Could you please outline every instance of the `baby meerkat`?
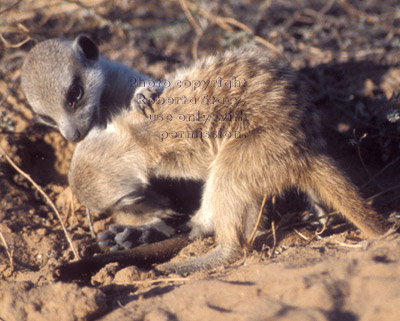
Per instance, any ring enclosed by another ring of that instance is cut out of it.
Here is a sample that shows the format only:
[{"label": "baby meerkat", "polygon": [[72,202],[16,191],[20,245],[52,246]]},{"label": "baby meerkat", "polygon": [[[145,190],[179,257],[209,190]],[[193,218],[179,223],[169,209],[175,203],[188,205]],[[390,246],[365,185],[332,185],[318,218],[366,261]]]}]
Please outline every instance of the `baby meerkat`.
[{"label": "baby meerkat", "polygon": [[[28,54],[24,62],[22,73],[22,88],[28,101],[40,120],[51,127],[58,128],[63,136],[68,140],[74,142],[82,140],[86,135],[90,128],[96,125],[105,126],[108,120],[122,109],[130,107],[131,103],[142,112],[147,106],[136,104],[136,99],[132,99],[134,93],[139,96],[142,91],[146,91],[145,86],[137,87],[151,78],[141,74],[122,64],[108,60],[102,57],[96,44],[87,36],[79,35],[73,41],[64,39],[50,39],[37,44]],[[146,97],[152,94],[146,92]]]},{"label": "baby meerkat", "polygon": [[155,113],[146,118],[137,116],[135,111],[126,111],[114,118],[105,130],[94,129],[78,144],[73,157],[69,173],[69,181],[73,191],[81,202],[90,208],[101,210],[125,209],[131,202],[134,192],[147,186],[149,177],[183,178],[204,181],[201,206],[190,222],[190,239],[216,233],[217,248],[206,254],[180,263],[166,263],[159,268],[184,274],[225,264],[238,258],[248,243],[250,235],[255,225],[262,198],[282,194],[286,189],[295,188],[339,211],[368,237],[380,235],[388,229],[388,223],[361,198],[356,188],[338,168],[326,151],[325,142],[320,133],[320,120],[317,112],[309,103],[303,84],[295,73],[281,60],[267,56],[263,51],[254,48],[233,50],[201,60],[166,77],[170,84],[154,102]]}]

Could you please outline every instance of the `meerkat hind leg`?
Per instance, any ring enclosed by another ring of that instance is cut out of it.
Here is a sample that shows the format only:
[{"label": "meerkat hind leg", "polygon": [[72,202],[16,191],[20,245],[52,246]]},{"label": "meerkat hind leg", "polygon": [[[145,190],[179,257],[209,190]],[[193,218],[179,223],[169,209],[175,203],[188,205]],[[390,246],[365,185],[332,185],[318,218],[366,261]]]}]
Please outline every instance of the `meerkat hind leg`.
[{"label": "meerkat hind leg", "polygon": [[[248,239],[255,225],[263,196],[256,191],[260,189],[255,184],[252,176],[258,174],[263,176],[268,174],[261,170],[256,173],[249,170],[243,170],[243,164],[250,164],[250,168],[255,165],[250,163],[259,157],[259,151],[248,149],[247,145],[237,144],[232,144],[232,148],[240,155],[236,158],[232,158],[231,148],[220,152],[211,168],[209,176],[205,184],[200,211],[192,218],[191,224],[195,234],[191,233],[190,238],[201,236],[201,234],[208,234],[214,231],[216,237],[217,247],[207,254],[176,263],[166,263],[157,267],[158,270],[177,273],[183,275],[231,263],[243,256],[243,250],[247,245]],[[270,197],[274,191],[264,189]]]},{"label": "meerkat hind leg", "polygon": [[[188,259],[182,262],[170,262],[162,264],[156,267],[156,269],[162,272],[171,272],[183,275],[214,268],[232,263],[241,257],[244,253],[244,248],[252,231],[255,226],[255,221],[261,205],[261,199],[260,202],[255,202],[243,206],[242,217],[243,225],[245,225],[246,230],[243,235],[233,226],[235,222],[226,222],[227,227],[223,227],[229,232],[230,231],[234,240],[226,240],[227,235],[221,235],[220,230],[217,228],[216,235],[216,239],[219,244],[210,252],[201,256]],[[196,234],[191,233],[188,239],[193,240],[194,237],[206,236],[211,233],[208,228],[198,227],[197,225]],[[223,213],[226,215],[233,209],[227,207]],[[223,207],[226,203],[222,202],[220,207]],[[248,224],[243,224],[245,220]],[[198,234],[200,230],[202,233]]]}]

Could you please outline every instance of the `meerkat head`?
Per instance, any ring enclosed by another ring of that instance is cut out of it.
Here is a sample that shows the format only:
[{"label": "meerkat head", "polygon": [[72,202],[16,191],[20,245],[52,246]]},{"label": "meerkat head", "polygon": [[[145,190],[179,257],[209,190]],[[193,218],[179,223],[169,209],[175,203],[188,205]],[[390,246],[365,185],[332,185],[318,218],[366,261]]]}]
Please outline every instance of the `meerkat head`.
[{"label": "meerkat head", "polygon": [[93,128],[83,140],[77,144],[70,165],[68,176],[68,181],[73,192],[82,204],[91,210],[99,213],[104,212],[118,210],[122,210],[134,204],[140,199],[148,183],[145,168],[145,160],[143,154],[136,152],[139,148],[127,133],[121,131],[112,124],[109,124],[106,129],[100,128]]},{"label": "meerkat head", "polygon": [[99,50],[95,43],[85,35],[79,35],[72,41],[60,39],[50,39],[36,45],[28,54],[24,62],[21,79],[22,88],[28,101],[40,120],[46,124],[59,129],[61,133],[67,140],[76,142],[83,139],[91,127],[99,103],[104,84],[104,75],[101,68]]}]

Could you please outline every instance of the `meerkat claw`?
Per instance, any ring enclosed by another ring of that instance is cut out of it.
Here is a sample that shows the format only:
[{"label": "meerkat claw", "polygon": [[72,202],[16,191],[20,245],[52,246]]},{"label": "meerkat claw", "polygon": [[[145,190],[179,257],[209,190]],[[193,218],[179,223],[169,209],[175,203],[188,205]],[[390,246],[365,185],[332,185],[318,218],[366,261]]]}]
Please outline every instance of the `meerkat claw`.
[{"label": "meerkat claw", "polygon": [[141,88],[137,88],[132,99],[131,104],[131,109],[135,109],[145,116],[147,116],[147,110],[154,112],[152,105],[155,101],[155,99],[159,96],[160,92],[157,88],[153,87],[139,87]]},{"label": "meerkat claw", "polygon": [[170,234],[159,230],[154,224],[146,224],[137,226],[121,225],[114,225],[110,226],[108,230],[98,234],[98,244],[102,247],[106,247],[112,250],[127,249],[135,247],[140,245],[152,243],[163,240],[169,237]]}]

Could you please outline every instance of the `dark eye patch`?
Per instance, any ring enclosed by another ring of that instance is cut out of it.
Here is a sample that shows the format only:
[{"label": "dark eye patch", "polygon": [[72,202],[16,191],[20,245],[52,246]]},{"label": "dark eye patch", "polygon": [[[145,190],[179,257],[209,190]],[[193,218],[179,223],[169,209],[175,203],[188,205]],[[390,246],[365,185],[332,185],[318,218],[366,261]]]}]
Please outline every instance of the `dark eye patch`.
[{"label": "dark eye patch", "polygon": [[77,76],[76,76],[73,81],[72,85],[69,88],[66,97],[66,103],[68,107],[72,109],[76,109],[79,102],[82,99],[84,95],[84,91],[79,77]]},{"label": "dark eye patch", "polygon": [[49,116],[40,114],[37,114],[36,117],[38,121],[47,125],[51,127],[57,127],[57,123]]}]

